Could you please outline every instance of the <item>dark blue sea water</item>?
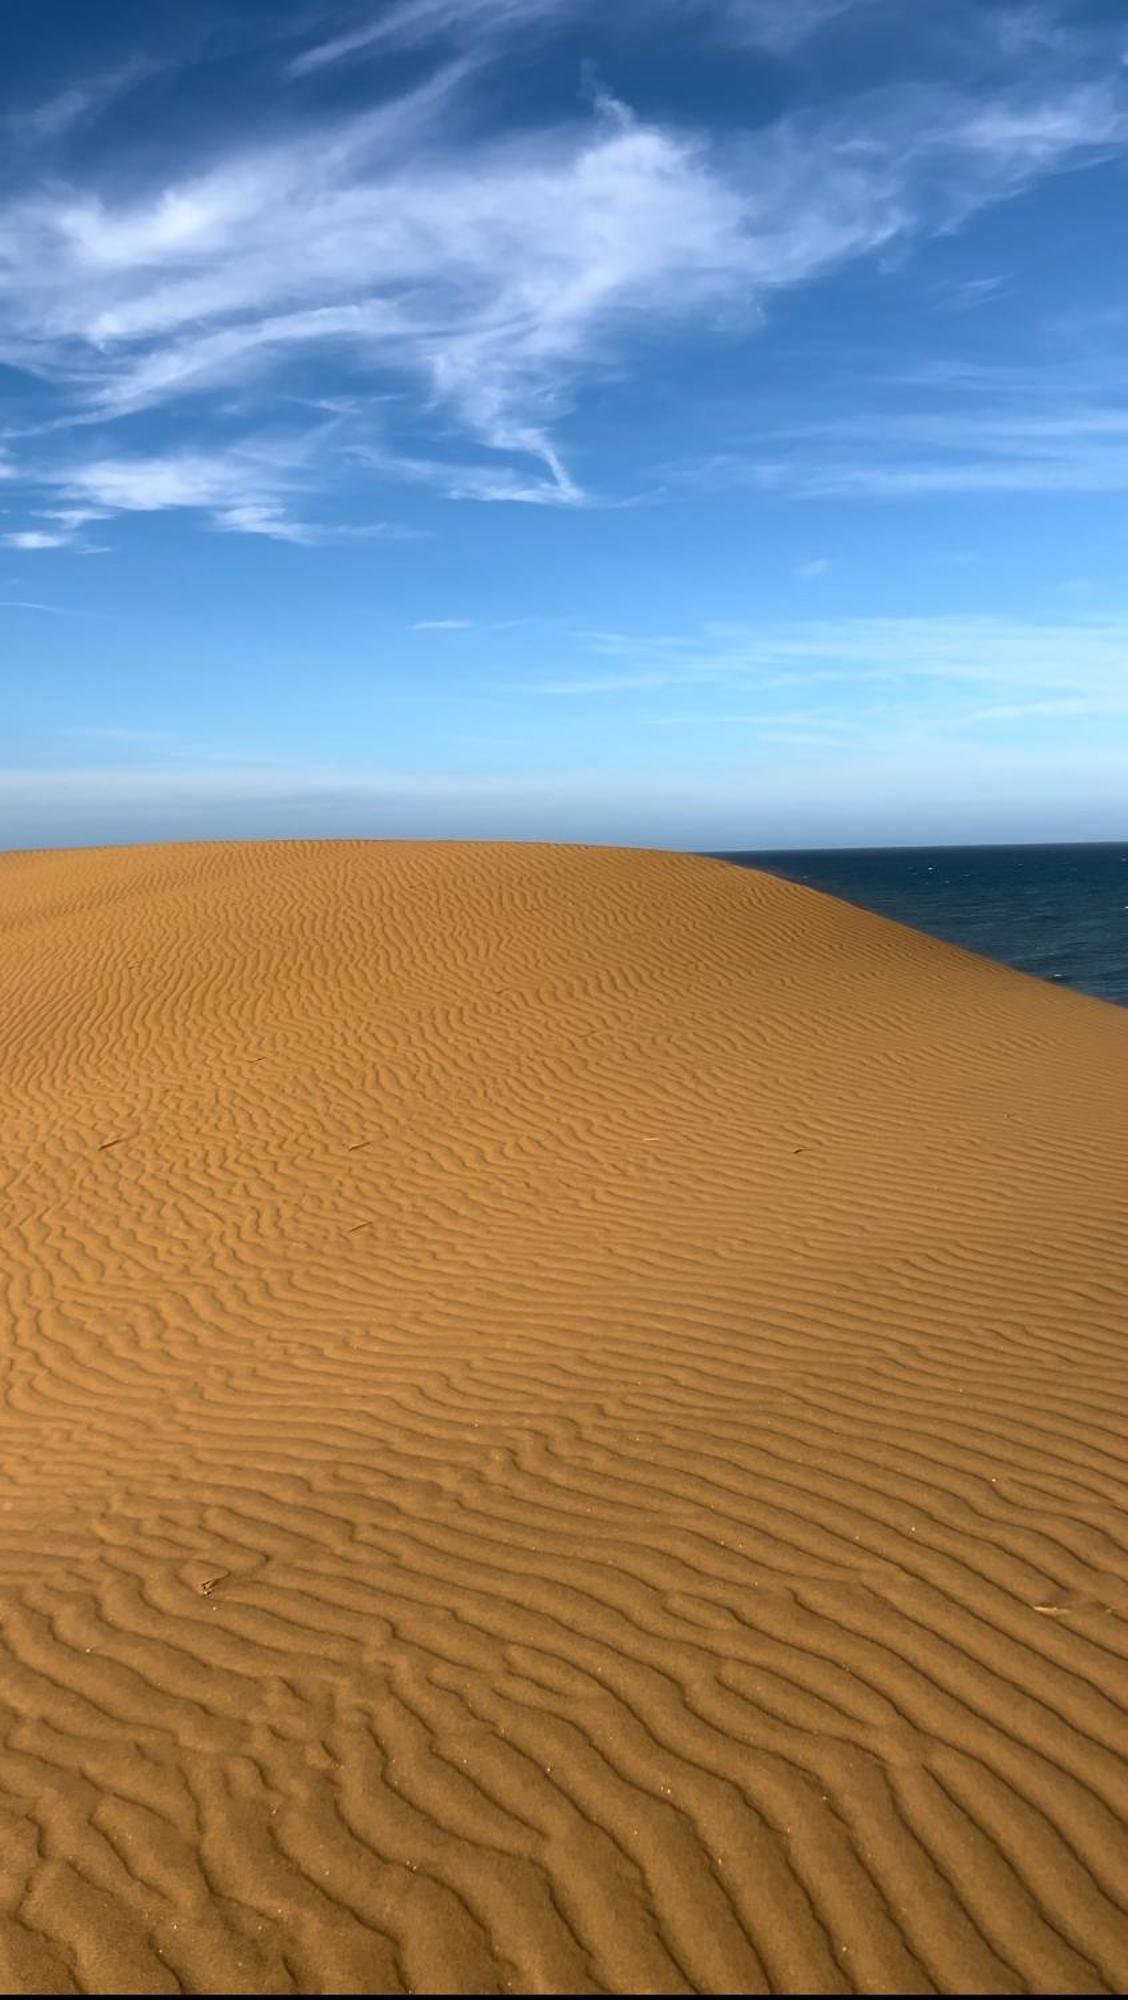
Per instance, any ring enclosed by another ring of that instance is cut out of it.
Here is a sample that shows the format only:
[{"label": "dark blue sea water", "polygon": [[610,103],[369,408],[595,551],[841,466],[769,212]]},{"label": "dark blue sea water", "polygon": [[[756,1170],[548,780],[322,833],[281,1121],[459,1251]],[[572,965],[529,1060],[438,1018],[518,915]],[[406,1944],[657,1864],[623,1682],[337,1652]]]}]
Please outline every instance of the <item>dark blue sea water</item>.
[{"label": "dark blue sea water", "polygon": [[712,856],[800,882],[1028,973],[1128,1007],[1128,842],[1119,843],[743,852]]}]

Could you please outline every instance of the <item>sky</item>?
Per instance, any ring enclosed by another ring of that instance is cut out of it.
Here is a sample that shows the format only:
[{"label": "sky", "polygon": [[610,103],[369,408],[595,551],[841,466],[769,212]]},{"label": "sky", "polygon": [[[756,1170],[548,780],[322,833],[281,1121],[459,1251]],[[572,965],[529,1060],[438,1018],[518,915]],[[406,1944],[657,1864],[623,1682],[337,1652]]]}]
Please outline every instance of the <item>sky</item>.
[{"label": "sky", "polygon": [[1121,0],[572,0],[102,0],[0,0],[0,848],[18,849],[166,840],[341,837],[573,841],[702,851],[1118,838],[1128,836],[1128,18]]}]

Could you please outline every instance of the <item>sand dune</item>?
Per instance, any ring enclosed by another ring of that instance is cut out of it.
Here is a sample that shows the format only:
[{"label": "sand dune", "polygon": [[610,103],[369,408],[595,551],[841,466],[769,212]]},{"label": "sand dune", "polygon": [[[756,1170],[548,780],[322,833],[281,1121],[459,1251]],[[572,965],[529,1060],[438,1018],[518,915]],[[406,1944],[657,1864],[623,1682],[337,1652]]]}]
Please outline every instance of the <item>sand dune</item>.
[{"label": "sand dune", "polygon": [[1128,1315],[1128,1017],[770,876],[668,852],[516,844],[289,842],[0,855],[3,1393],[1,1410],[0,1984],[20,1992],[530,1991],[1109,1992],[1127,1984],[1125,1427],[1117,1409]]}]

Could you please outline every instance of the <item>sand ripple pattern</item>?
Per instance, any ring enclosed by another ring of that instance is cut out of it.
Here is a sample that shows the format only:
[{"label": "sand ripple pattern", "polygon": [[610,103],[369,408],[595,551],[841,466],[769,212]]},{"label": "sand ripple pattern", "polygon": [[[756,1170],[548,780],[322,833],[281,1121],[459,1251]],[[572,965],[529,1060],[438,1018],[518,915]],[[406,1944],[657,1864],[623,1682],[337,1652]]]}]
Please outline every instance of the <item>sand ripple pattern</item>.
[{"label": "sand ripple pattern", "polygon": [[670,852],[493,843],[301,842],[0,855],[0,1309],[0,1984],[13,1992],[1118,1992],[1128,1984],[1124,1340],[1128,1324],[1128,1021],[1120,1009],[1048,987],[788,882]]}]

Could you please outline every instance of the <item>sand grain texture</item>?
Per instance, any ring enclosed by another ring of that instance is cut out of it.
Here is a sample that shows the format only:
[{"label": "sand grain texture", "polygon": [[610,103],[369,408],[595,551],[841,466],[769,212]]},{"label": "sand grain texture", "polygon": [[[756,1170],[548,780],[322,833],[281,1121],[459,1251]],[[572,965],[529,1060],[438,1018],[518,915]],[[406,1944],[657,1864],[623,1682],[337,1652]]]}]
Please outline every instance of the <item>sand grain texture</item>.
[{"label": "sand grain texture", "polygon": [[0,1985],[26,1991],[1110,1992],[1128,1984],[1123,1347],[1128,1321],[1128,1014],[1036,982],[795,885],[705,859],[653,851],[481,843],[301,842],[0,855],[3,1398],[0,1407]]}]

